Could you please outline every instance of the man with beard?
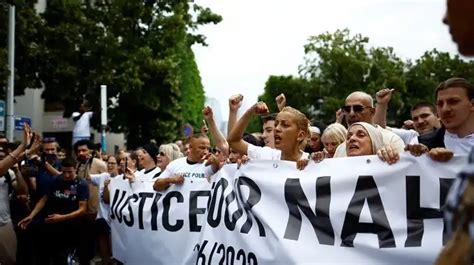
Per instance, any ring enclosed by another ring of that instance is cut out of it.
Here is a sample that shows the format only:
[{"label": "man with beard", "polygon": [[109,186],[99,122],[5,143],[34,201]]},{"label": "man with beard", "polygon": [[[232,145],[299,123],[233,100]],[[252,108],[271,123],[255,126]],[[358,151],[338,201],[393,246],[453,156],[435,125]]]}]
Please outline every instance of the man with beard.
[{"label": "man with beard", "polygon": [[[105,162],[95,157],[93,153],[93,144],[90,140],[78,140],[74,145],[74,149],[78,162],[76,169],[78,179],[86,180],[90,174],[99,174],[107,172],[107,167]],[[86,239],[89,243],[83,251],[86,258],[91,259],[94,257],[95,246],[97,239],[97,234],[95,230],[95,218],[96,220],[99,204],[99,188],[91,183],[88,184],[89,195],[89,199],[87,202],[87,209],[84,218],[84,224],[86,232]]]}]

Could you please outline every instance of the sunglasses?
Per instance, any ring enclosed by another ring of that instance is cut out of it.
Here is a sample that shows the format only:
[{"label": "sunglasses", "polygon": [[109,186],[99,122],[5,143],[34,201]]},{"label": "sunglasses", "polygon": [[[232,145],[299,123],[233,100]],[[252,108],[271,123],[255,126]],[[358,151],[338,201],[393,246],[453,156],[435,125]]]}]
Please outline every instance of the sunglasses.
[{"label": "sunglasses", "polygon": [[358,113],[362,112],[365,108],[371,108],[370,106],[354,105],[351,106],[349,105],[341,107],[341,108],[344,113],[350,113],[352,108],[352,110],[353,112]]},{"label": "sunglasses", "polygon": [[56,138],[54,137],[46,137],[44,138],[43,139],[43,143],[51,143],[56,141]]}]

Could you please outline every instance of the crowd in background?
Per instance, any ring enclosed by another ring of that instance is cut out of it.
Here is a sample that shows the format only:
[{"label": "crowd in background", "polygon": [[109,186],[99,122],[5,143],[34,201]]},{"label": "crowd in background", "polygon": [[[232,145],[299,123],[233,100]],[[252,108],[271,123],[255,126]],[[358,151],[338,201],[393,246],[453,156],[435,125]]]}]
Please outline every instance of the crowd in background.
[{"label": "crowd in background", "polygon": [[[297,168],[303,170],[308,164],[341,157],[375,155],[389,164],[397,163],[402,152],[416,156],[426,154],[435,161],[448,161],[456,154],[466,155],[474,145],[474,86],[463,78],[452,78],[441,83],[434,90],[436,102],[421,102],[411,107],[411,119],[404,122],[400,128],[388,127],[386,123],[386,115],[393,89],[383,88],[374,97],[359,90],[348,95],[343,106],[335,112],[335,122],[323,128],[312,125],[305,115],[296,109],[286,105],[285,95],[281,94],[275,99],[279,109],[279,113],[269,113],[265,102],[257,102],[237,118],[237,112],[242,105],[243,95],[234,95],[229,100],[229,121],[227,138],[220,132],[215,122],[212,108],[207,106],[201,112],[206,122],[200,132],[174,142],[157,145],[149,143],[135,150],[122,150],[115,154],[101,153],[100,146],[95,145],[88,139],[75,139],[72,157],[62,157],[60,145],[52,138],[40,139],[26,124],[22,143],[17,146],[8,143],[7,138],[0,139],[1,178],[0,183],[0,260],[5,264],[63,264],[73,257],[81,264],[88,264],[96,256],[104,264],[111,264],[115,262],[112,257],[108,208],[109,196],[108,185],[117,175],[133,184],[138,178],[153,183],[153,190],[164,191],[172,185],[179,185],[188,180],[189,173],[209,181],[226,164],[237,163],[240,168],[249,160],[281,160],[294,161]],[[260,115],[263,123],[261,132],[245,133],[250,119],[255,115]]]},{"label": "crowd in background", "polygon": [[[386,115],[393,89],[383,88],[373,96],[359,90],[349,94],[340,109],[335,110],[335,122],[323,128],[312,125],[301,111],[286,105],[285,95],[280,95],[275,99],[280,112],[271,114],[264,102],[257,102],[238,119],[237,112],[241,106],[243,95],[232,96],[229,100],[229,117],[228,134],[225,138],[217,128],[211,107],[205,107],[202,114],[207,123],[200,132],[172,143],[164,143],[159,146],[149,143],[135,150],[124,150],[114,154],[102,154],[89,139],[91,135],[76,132],[74,139],[74,155],[67,158],[55,139],[47,138],[42,139],[26,124],[21,143],[15,145],[0,137],[0,264],[68,264],[74,258],[81,264],[89,264],[94,257],[99,256],[102,264],[121,263],[112,258],[108,206],[109,199],[108,184],[119,176],[133,184],[139,179],[151,181],[154,190],[163,191],[174,185],[179,185],[187,181],[189,171],[208,181],[226,164],[237,164],[243,167],[248,160],[280,160],[293,161],[298,169],[303,170],[308,164],[341,157],[375,155],[389,164],[397,163],[402,152],[416,156],[425,154],[437,162],[449,161],[455,155],[467,155],[474,146],[474,86],[465,79],[453,77],[433,88],[435,102],[420,102],[410,107],[411,118],[398,127],[387,127]],[[463,54],[474,55],[472,12],[474,8],[472,1],[448,0],[448,11],[445,21],[450,25],[453,36]],[[467,241],[454,241],[453,251],[442,264],[454,264],[455,259],[472,261],[459,253],[457,246],[470,246],[468,229],[466,224],[458,234]],[[263,123],[262,132],[244,133],[252,115],[261,115]],[[90,115],[83,111],[73,118],[87,124]],[[469,248],[462,248],[468,255],[472,254]]]}]

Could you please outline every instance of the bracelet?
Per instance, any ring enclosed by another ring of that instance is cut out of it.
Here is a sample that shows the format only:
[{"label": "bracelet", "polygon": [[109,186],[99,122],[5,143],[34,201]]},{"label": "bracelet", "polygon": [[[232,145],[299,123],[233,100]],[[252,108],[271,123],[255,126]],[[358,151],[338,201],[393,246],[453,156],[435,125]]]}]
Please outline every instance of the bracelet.
[{"label": "bracelet", "polygon": [[11,153],[9,153],[8,156],[10,156],[14,161],[18,162],[18,158],[14,155]]}]

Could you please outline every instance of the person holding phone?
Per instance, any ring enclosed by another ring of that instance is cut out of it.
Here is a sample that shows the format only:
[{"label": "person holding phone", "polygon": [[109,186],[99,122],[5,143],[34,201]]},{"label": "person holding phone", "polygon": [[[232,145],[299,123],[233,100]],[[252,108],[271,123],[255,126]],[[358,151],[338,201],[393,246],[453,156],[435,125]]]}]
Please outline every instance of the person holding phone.
[{"label": "person holding phone", "polygon": [[38,172],[37,177],[32,180],[34,191],[35,189],[36,198],[40,198],[47,193],[51,184],[56,177],[61,174],[60,170],[61,166],[60,160],[58,158],[57,153],[59,146],[55,138],[51,138],[45,137],[42,142],[41,147],[41,152],[39,155],[35,155],[31,156],[29,160],[38,167]]}]

